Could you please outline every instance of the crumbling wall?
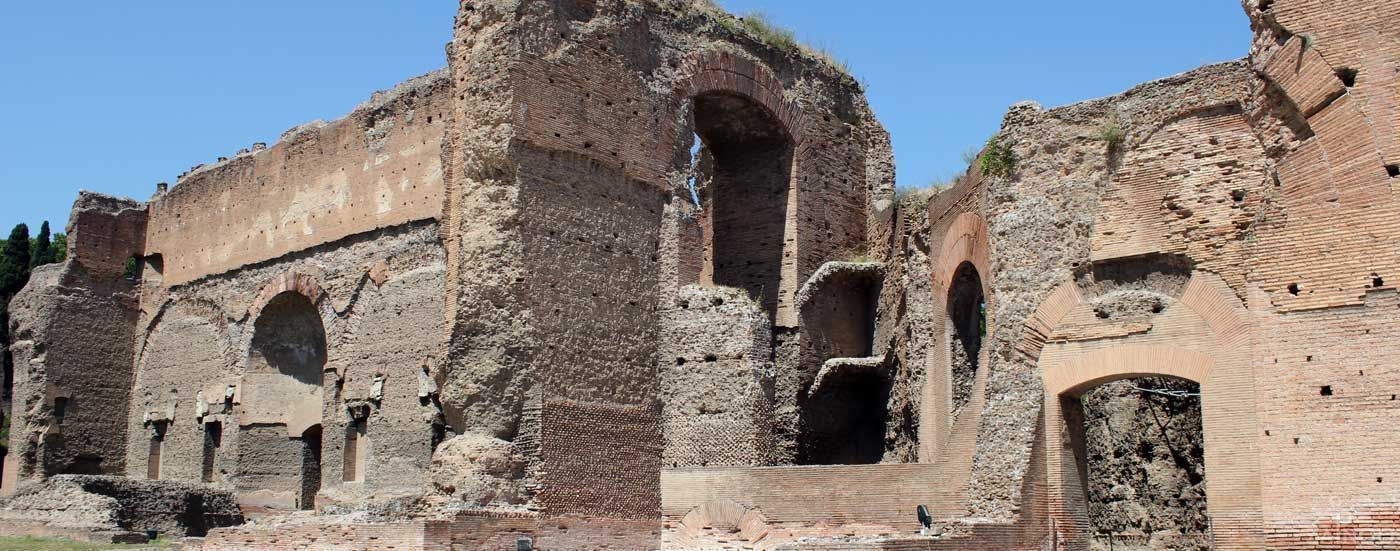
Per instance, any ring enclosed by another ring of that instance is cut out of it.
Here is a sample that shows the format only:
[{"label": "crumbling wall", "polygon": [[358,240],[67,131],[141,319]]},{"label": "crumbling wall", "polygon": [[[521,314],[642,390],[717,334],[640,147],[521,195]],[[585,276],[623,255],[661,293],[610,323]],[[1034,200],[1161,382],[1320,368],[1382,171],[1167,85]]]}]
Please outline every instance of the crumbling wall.
[{"label": "crumbling wall", "polygon": [[933,308],[931,287],[932,283],[928,226],[928,195],[917,194],[900,202],[889,238],[894,242],[889,249],[885,275],[876,302],[872,351],[888,360],[891,385],[886,432],[886,460],[893,462],[917,462],[919,454],[924,387],[927,382],[927,369]]},{"label": "crumbling wall", "polygon": [[[422,222],[357,235],[234,271],[148,293],[152,312],[141,328],[132,410],[125,429],[133,444],[127,447],[127,476],[147,477],[148,445],[156,420],[164,425],[160,474],[162,479],[209,483],[222,488],[250,485],[256,472],[282,478],[282,492],[298,492],[303,479],[302,456],[309,452],[300,438],[312,426],[320,429],[320,505],[369,502],[428,491],[427,476],[433,445],[448,432],[438,403],[433,399],[441,373],[443,302],[444,256],[436,223]],[[262,402],[248,388],[256,326],[272,304],[291,293],[303,298],[325,331],[324,364],[306,377],[318,377],[309,411]],[[367,460],[363,479],[344,484],[344,438],[354,419],[363,419],[366,445],[360,450]],[[221,432],[211,475],[206,480],[204,464],[211,427],[215,422]],[[249,438],[264,431],[266,438]]]},{"label": "crumbling wall", "polygon": [[152,199],[146,254],[163,256],[165,285],[179,284],[368,231],[436,217],[442,212],[443,174],[441,163],[441,141],[450,111],[447,71],[438,71],[408,81],[389,91],[379,93],[343,118],[330,123],[317,121],[291,129],[275,145],[256,144],[216,163],[197,166],[181,176],[174,187]]},{"label": "crumbling wall", "polygon": [[773,368],[769,353],[772,340],[765,309],[745,291],[733,288],[688,286],[676,294],[675,302],[662,310],[667,330],[661,337],[663,349],[676,354],[675,358],[662,358],[660,368],[663,429],[663,465],[668,468],[717,466],[755,466],[771,464],[774,459],[773,406]]},{"label": "crumbling wall", "polygon": [[128,411],[137,305],[136,285],[122,275],[127,260],[142,251],[146,220],[145,206],[137,202],[84,192],[75,204],[68,228],[69,250],[65,263],[35,269],[27,286],[10,302],[10,345],[15,361],[14,397],[5,489],[13,492],[16,482],[60,474],[115,474],[123,472],[128,442],[120,421]]},{"label": "crumbling wall", "polygon": [[[1043,391],[1034,372],[1034,360],[1022,350],[1028,318],[1054,288],[1094,260],[1094,236],[1096,212],[1114,212],[1100,195],[1133,173],[1125,162],[1172,120],[1216,114],[1213,109],[1238,109],[1250,99],[1250,75],[1241,61],[1207,67],[1143,85],[1121,95],[1047,111],[1033,104],[1017,104],[1007,115],[997,142],[1011,149],[1017,160],[1011,175],[987,177],[987,211],[992,261],[989,306],[987,400],[980,425],[969,498],[970,512],[976,516],[1004,517],[1013,513],[1021,502],[1020,489]],[[1176,247],[1184,241],[1166,227],[1164,236],[1154,232],[1153,237]],[[1255,163],[1247,150],[1219,163]],[[1220,252],[1204,248],[1197,262],[1207,262]],[[1170,217],[1167,201],[1162,201],[1155,217]],[[1238,171],[1207,162],[1204,169]],[[1107,140],[1111,128],[1121,135],[1121,140]],[[1187,191],[1193,179],[1177,184]],[[1153,192],[1169,197],[1182,191]],[[1118,218],[1131,218],[1129,207]],[[1203,136],[1194,132],[1186,137],[1199,140]],[[1228,217],[1220,224],[1232,231]]]},{"label": "crumbling wall", "polygon": [[[712,276],[713,282],[745,286],[766,307],[769,326],[795,326],[792,298],[800,281],[839,251],[857,251],[864,240],[870,184],[863,160],[883,135],[856,91],[854,81],[819,62],[763,43],[734,25],[721,25],[714,10],[688,2],[608,2],[464,3],[450,54],[459,104],[449,136],[446,234],[450,269],[448,294],[456,312],[444,404],[490,422],[489,434],[512,443],[532,461],[526,473],[539,487],[537,501],[545,515],[654,519],[660,503],[654,477],[663,455],[657,370],[691,353],[668,349],[661,335],[676,333],[659,312],[675,300],[669,293],[703,281],[706,268],[689,257],[723,249],[726,237],[671,241],[724,229],[709,216],[723,217],[724,208],[696,205],[679,193],[692,167],[688,147],[697,129],[720,149],[727,130],[697,126],[696,114],[729,130],[755,129],[756,118],[775,121],[793,142],[793,161],[776,165],[769,185],[758,191],[778,218],[762,220],[761,237],[735,236],[763,256],[763,283]],[[695,218],[661,232],[664,209],[669,217],[691,212]],[[752,362],[772,362],[772,342],[754,350]],[[703,109],[689,107],[699,96],[717,101]],[[632,468],[622,476],[616,458],[627,457]],[[619,424],[605,431],[596,420],[615,419]],[[737,200],[718,192],[711,200]],[[711,118],[709,106],[724,113]]]},{"label": "crumbling wall", "polygon": [[7,527],[0,532],[6,535],[41,533],[81,537],[94,533],[137,532],[142,539],[148,531],[154,531],[163,537],[204,536],[210,529],[241,524],[243,516],[230,493],[190,484],[133,480],[119,477],[76,475],[58,475],[38,484],[30,485],[0,503],[0,523]]}]

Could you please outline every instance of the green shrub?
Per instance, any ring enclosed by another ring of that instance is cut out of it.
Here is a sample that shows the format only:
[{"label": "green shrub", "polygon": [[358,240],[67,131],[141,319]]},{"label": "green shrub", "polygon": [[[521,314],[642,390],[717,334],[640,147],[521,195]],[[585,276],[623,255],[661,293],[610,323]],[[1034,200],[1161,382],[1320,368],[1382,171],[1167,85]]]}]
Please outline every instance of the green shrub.
[{"label": "green shrub", "polygon": [[979,170],[983,175],[1001,177],[1009,177],[1014,173],[1017,161],[1014,151],[1010,147],[999,144],[998,138],[994,136],[987,143],[978,159]]},{"label": "green shrub", "polygon": [[1116,114],[1112,114],[1100,127],[1098,131],[1098,138],[1106,143],[1110,151],[1115,150],[1120,146],[1125,136],[1125,132],[1120,123]]}]

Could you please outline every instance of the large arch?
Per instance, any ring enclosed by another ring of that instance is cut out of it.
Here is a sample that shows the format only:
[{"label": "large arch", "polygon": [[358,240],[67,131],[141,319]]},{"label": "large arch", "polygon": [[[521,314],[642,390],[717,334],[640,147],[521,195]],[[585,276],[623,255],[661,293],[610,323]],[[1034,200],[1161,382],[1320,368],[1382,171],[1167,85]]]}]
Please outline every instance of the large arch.
[{"label": "large arch", "polygon": [[[989,243],[985,219],[977,213],[965,212],[956,216],[942,232],[943,236],[931,269],[934,320],[930,333],[936,339],[927,356],[927,377],[921,390],[922,394],[919,429],[919,461],[927,463],[958,454],[960,471],[970,471],[986,378],[989,346],[980,346],[975,364],[983,367],[976,370],[967,391],[967,399],[960,409],[968,414],[955,419],[954,380],[951,355],[953,343],[950,313],[960,274],[975,273],[985,311],[985,323],[989,332],[994,325],[992,318],[995,300],[991,288]],[[990,333],[981,337],[983,344],[993,338]],[[963,436],[954,442],[955,435]]]},{"label": "large arch", "polygon": [[[781,80],[763,65],[726,50],[709,49],[694,53],[680,66],[681,77],[673,90],[672,102],[691,115],[690,127],[705,145],[694,163],[714,178],[703,197],[703,250],[698,282],[746,289],[764,306],[775,326],[795,327],[799,322],[794,299],[800,283],[797,247],[798,163],[807,128],[802,108],[786,98]],[[694,137],[682,134],[676,127],[666,141],[671,152]]]},{"label": "large arch", "polygon": [[320,309],[311,297],[324,298],[318,287],[304,285],[309,278],[284,277],[266,288],[252,308],[252,334],[240,392],[238,451],[235,484],[244,503],[278,509],[312,509],[320,481],[323,372],[327,363],[326,333]]},{"label": "large arch", "polygon": [[1095,323],[1091,307],[1070,281],[1055,292],[1028,321],[1023,351],[1037,352],[1044,389],[1045,464],[1031,467],[1045,469],[1047,507],[1059,535],[1070,549],[1086,549],[1090,535],[1083,449],[1083,429],[1079,400],[1083,393],[1102,384],[1131,378],[1162,376],[1195,382],[1200,386],[1206,469],[1207,502],[1217,549],[1262,549],[1258,427],[1250,359],[1251,326],[1242,305],[1219,276],[1200,271],[1193,273],[1181,296],[1144,330],[1105,320]]}]

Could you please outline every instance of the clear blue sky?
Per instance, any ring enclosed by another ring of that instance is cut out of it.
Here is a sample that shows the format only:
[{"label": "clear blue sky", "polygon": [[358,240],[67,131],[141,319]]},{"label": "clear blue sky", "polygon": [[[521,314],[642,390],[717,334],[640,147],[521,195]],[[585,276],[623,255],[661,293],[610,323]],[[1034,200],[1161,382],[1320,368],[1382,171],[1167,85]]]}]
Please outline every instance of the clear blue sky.
[{"label": "clear blue sky", "polygon": [[[180,172],[259,141],[274,142],[285,129],[310,120],[339,118],[375,91],[445,65],[443,47],[450,37],[456,0],[243,0],[239,1],[145,0],[124,2],[13,2],[0,19],[0,101],[5,107],[0,142],[0,234],[21,221],[36,227],[45,218],[61,229],[79,188],[146,199],[158,181],[173,181]],[[1141,82],[1246,55],[1250,39],[1248,22],[1237,0],[1179,0],[1153,3],[1113,0],[958,2],[939,0],[719,0],[731,12],[763,11],[810,43],[822,45],[844,59],[869,86],[870,103],[893,136],[900,184],[922,185],[962,169],[962,153],[995,132],[1008,105],[1028,98],[1050,107],[1117,93]]]}]

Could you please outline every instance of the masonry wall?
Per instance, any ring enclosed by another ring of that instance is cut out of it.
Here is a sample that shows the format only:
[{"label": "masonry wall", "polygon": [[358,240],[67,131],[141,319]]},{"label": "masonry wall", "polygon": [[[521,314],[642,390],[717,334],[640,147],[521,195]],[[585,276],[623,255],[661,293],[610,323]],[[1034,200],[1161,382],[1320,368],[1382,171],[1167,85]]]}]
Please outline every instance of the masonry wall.
[{"label": "masonry wall", "polygon": [[14,398],[5,490],[12,493],[17,483],[59,474],[120,474],[125,468],[126,435],[119,422],[128,409],[132,373],[130,361],[137,311],[136,286],[121,275],[127,259],[141,251],[147,218],[142,204],[86,192],[76,201],[67,231],[71,239],[66,262],[36,269],[29,284],[10,302],[10,344],[15,363]]},{"label": "masonry wall", "polygon": [[[838,250],[855,251],[864,238],[870,182],[861,162],[877,128],[848,80],[813,62],[776,50],[725,27],[687,3],[540,2],[509,11],[494,4],[464,6],[450,53],[460,108],[451,134],[449,206],[447,244],[454,271],[448,299],[458,306],[450,355],[465,377],[448,388],[492,388],[468,400],[468,409],[498,421],[490,432],[529,455],[545,516],[656,520],[661,502],[656,480],[663,451],[657,366],[685,356],[705,364],[698,350],[669,349],[661,336],[672,330],[657,309],[675,307],[671,293],[704,277],[687,259],[661,254],[699,254],[703,239],[679,248],[661,233],[663,212],[674,217],[690,199],[675,188],[689,169],[690,100],[705,92],[733,94],[762,109],[799,143],[791,182],[786,183],[782,238],[765,244],[781,256],[777,287],[770,323],[796,324],[790,301],[801,280],[818,265]],[[749,403],[716,403],[725,411],[751,411],[762,391],[761,375],[742,397],[712,396]],[[808,106],[800,107],[785,88],[809,77]],[[772,356],[765,342],[750,361],[763,366]],[[529,311],[529,318],[504,319],[492,310]],[[518,335],[521,347],[504,346],[503,334]],[[613,419],[611,428],[598,427],[597,419]],[[824,206],[803,211],[804,200]],[[822,131],[806,132],[809,119]]]},{"label": "masonry wall", "polygon": [[1288,122],[1274,134],[1278,193],[1268,221],[1259,228],[1260,252],[1251,280],[1258,282],[1257,297],[1272,313],[1261,321],[1261,332],[1270,336],[1255,358],[1264,428],[1262,457],[1269,476],[1263,485],[1268,546],[1279,549],[1318,549],[1336,546],[1392,546],[1400,537],[1400,527],[1388,513],[1396,509],[1397,492],[1388,487],[1395,461],[1390,429],[1397,417],[1389,369],[1400,352],[1384,339],[1394,319],[1393,273],[1399,235],[1395,229],[1396,136],[1400,134],[1394,66],[1400,56],[1400,38],[1385,23],[1400,8],[1389,2],[1353,2],[1345,9],[1332,9],[1317,2],[1293,0],[1262,4],[1244,3],[1256,33],[1251,64],[1267,87],[1264,105]]},{"label": "masonry wall", "polygon": [[175,285],[372,230],[439,216],[442,210],[441,138],[450,112],[446,71],[438,71],[409,81],[362,104],[345,118],[329,123],[317,121],[289,130],[270,148],[261,143],[212,164],[201,165],[182,175],[173,188],[151,200],[146,254],[163,256],[165,285]]},{"label": "masonry wall", "polygon": [[[155,295],[154,314],[140,327],[132,411],[125,426],[132,442],[127,451],[127,476],[146,477],[149,442],[155,419],[166,423],[160,473],[163,479],[197,482],[204,480],[205,441],[210,422],[221,425],[222,440],[215,452],[211,483],[218,487],[260,488],[253,476],[259,472],[278,472],[284,492],[299,487],[301,442],[289,439],[315,424],[322,428],[320,505],[370,503],[377,498],[425,491],[436,424],[444,424],[438,405],[422,396],[425,369],[432,378],[441,376],[443,257],[437,226],[429,221],[365,233],[226,274],[168,288]],[[319,401],[309,419],[271,418],[265,414],[279,406],[263,402],[245,386],[254,326],[266,301],[287,292],[302,294],[315,307],[326,334],[326,356]],[[368,445],[358,452],[369,455],[364,480],[342,484],[344,436],[355,408],[364,411]],[[247,448],[279,440],[288,444],[278,449]],[[247,434],[269,432],[266,438],[246,439]]]}]

